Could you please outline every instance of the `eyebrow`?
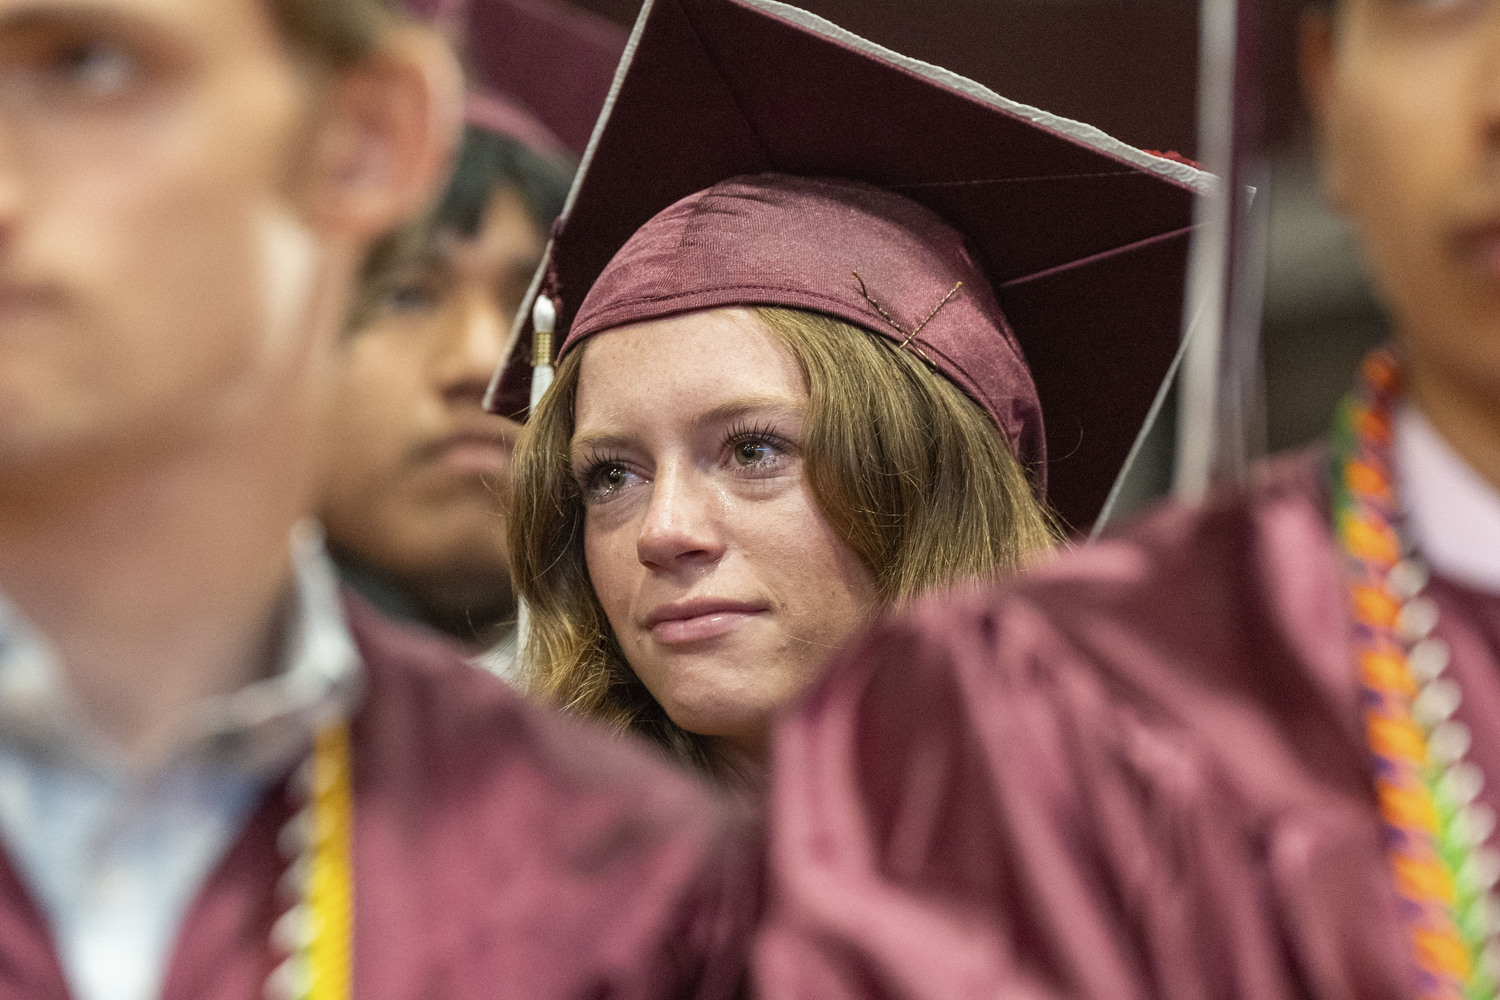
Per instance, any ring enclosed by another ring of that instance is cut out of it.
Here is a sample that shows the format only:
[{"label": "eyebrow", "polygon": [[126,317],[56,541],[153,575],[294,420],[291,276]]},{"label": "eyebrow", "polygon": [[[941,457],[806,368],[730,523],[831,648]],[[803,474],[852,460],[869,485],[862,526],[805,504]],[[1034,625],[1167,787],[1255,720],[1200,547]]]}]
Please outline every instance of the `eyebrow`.
[{"label": "eyebrow", "polygon": [[770,416],[799,417],[805,412],[806,403],[790,403],[785,396],[750,396],[728,401],[701,413],[691,421],[691,426],[697,429],[730,422],[754,414],[765,414]]},{"label": "eyebrow", "polygon": [[[688,424],[694,430],[721,425],[753,415],[786,418],[800,418],[806,411],[806,403],[792,402],[782,396],[747,396],[727,401],[696,415]],[[568,447],[571,457],[598,450],[620,449],[635,443],[629,436],[606,431],[574,435]]]},{"label": "eyebrow", "polygon": [[85,24],[102,22],[108,25],[122,27],[136,23],[138,17],[133,12],[121,11],[105,4],[85,3],[42,4],[25,5],[0,15],[0,34],[22,33],[60,27],[70,27]]}]

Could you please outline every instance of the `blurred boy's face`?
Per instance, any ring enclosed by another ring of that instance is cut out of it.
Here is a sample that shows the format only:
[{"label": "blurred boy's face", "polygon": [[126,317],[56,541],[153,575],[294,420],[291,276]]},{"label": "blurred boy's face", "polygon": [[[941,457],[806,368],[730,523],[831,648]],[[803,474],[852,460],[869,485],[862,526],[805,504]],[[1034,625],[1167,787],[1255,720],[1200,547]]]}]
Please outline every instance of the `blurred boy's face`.
[{"label": "blurred boy's face", "polygon": [[1321,17],[1310,22],[1304,40],[1304,71],[1322,139],[1328,190],[1357,230],[1411,360],[1417,386],[1443,384],[1443,391],[1467,396],[1480,407],[1500,411],[1500,0],[1342,0],[1332,23]]},{"label": "blurred boy's face", "polygon": [[503,186],[492,195],[473,237],[440,231],[428,253],[396,277],[373,318],[349,336],[344,349],[343,380],[327,456],[323,516],[331,544],[395,580],[431,614],[484,626],[486,614],[509,615],[510,595],[502,501],[517,424],[482,410],[482,396],[501,355],[514,317],[544,250],[544,238],[514,187]]},{"label": "blurred boy's face", "polygon": [[294,205],[295,175],[310,132],[306,78],[281,39],[263,0],[0,0],[0,473],[35,463],[118,452],[123,442],[158,448],[207,431],[273,397],[304,370],[309,347],[305,309],[319,244]]}]

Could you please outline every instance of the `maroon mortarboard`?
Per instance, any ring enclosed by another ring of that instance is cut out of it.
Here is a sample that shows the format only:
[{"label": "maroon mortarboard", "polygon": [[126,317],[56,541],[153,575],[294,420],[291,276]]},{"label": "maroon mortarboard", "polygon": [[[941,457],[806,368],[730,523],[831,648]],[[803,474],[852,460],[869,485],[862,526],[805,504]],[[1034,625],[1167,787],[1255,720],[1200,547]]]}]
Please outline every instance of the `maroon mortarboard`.
[{"label": "maroon mortarboard", "polygon": [[[555,321],[564,352],[589,335],[619,325],[712,306],[762,304],[817,309],[892,338],[948,376],[992,416],[1068,524],[1085,530],[1098,516],[1178,354],[1186,261],[1196,193],[1211,190],[1211,179],[1190,165],[1137,150],[1093,129],[1001,98],[974,82],[880,48],[806,12],[769,0],[647,0],[531,296]],[[521,311],[508,360],[497,374],[489,402],[498,413],[525,411],[533,357],[531,303]]]},{"label": "maroon mortarboard", "polygon": [[[501,102],[530,112],[575,159],[582,156],[607,95],[629,34],[623,28],[584,9],[549,0],[468,0],[463,43],[475,90]],[[483,126],[484,122],[474,117],[471,105],[471,120]]]},{"label": "maroon mortarboard", "polygon": [[403,0],[408,10],[448,34],[462,53],[471,77],[465,120],[484,129],[514,138],[543,156],[576,159],[582,155],[607,96],[629,34],[623,28],[587,10],[556,0]]},{"label": "maroon mortarboard", "polygon": [[547,159],[561,162],[576,159],[578,154],[566,145],[557,134],[525,107],[501,94],[477,89],[471,86],[465,102],[464,119],[465,123],[496,134],[514,139],[535,153]]}]

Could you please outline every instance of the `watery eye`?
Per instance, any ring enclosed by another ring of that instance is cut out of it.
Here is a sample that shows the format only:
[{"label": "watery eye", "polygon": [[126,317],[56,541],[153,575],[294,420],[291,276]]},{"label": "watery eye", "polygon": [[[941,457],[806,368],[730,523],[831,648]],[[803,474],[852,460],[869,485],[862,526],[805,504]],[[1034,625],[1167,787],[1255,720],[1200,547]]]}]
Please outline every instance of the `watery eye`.
[{"label": "watery eye", "polygon": [[610,462],[597,465],[582,475],[579,480],[581,489],[587,501],[596,503],[607,500],[629,485],[631,480],[631,474],[627,468],[619,463]]},{"label": "watery eye", "polygon": [[736,445],[734,451],[736,461],[743,466],[753,465],[763,461],[770,457],[770,447],[765,442],[754,440],[747,440]]}]

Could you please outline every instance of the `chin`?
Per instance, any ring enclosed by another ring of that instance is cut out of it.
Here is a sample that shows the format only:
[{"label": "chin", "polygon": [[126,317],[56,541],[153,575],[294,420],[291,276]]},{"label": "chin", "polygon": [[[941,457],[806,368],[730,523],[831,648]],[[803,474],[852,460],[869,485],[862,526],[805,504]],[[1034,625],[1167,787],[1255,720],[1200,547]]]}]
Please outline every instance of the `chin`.
[{"label": "chin", "polygon": [[718,689],[675,692],[676,696],[661,701],[669,718],[682,729],[700,736],[755,742],[762,740],[768,732],[781,707],[801,693],[801,686],[790,690],[756,691]]},{"label": "chin", "polygon": [[790,656],[778,627],[770,638],[760,632],[768,624],[757,619],[729,634],[686,645],[664,645],[655,642],[648,632],[641,635],[641,643],[626,655],[634,670],[674,723],[687,731],[704,736],[739,739],[750,733],[763,732],[782,707],[796,698],[821,675],[821,664],[801,657]]},{"label": "chin", "polygon": [[768,735],[775,715],[774,708],[768,708],[760,712],[745,712],[742,708],[731,712],[708,710],[698,710],[679,706],[668,710],[667,715],[677,725],[688,732],[698,736],[728,740],[739,743],[762,743]]}]

